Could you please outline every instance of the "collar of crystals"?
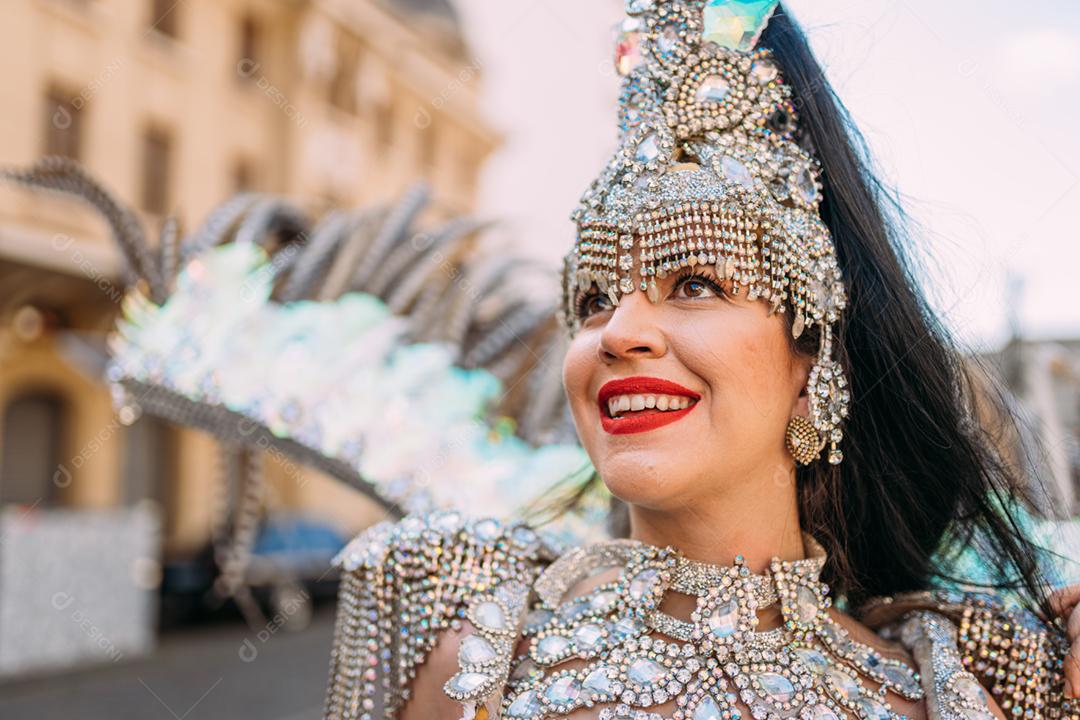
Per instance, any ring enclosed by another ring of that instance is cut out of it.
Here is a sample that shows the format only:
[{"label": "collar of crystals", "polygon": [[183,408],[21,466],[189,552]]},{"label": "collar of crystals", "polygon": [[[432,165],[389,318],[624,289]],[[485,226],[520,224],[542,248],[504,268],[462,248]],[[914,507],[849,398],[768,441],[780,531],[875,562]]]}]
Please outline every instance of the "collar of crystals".
[{"label": "collar of crystals", "polygon": [[[774,557],[764,575],[752,574],[741,555],[731,567],[690,561],[671,548],[659,548],[631,540],[607,541],[571,550],[546,568],[533,587],[540,601],[525,618],[524,635],[530,639],[528,653],[514,664],[502,704],[503,718],[534,720],[571,713],[580,707],[603,703],[619,703],[602,709],[600,718],[660,718],[641,710],[675,700],[674,720],[739,720],[738,699],[750,708],[755,720],[837,720],[847,713],[866,720],[899,720],[886,699],[886,689],[913,700],[923,697],[919,675],[903,663],[884,656],[850,637],[844,628],[830,619],[828,590],[819,577],[827,555],[810,535],[803,535],[807,558],[788,562]],[[570,601],[562,600],[569,588],[602,567],[622,566],[619,578]],[[690,622],[670,617],[658,609],[669,590],[698,598]],[[784,624],[774,630],[757,632],[758,610],[779,602]],[[877,694],[858,680],[862,676],[882,684]],[[560,669],[562,662],[585,659],[585,667]],[[651,630],[674,640],[651,636]]]},{"label": "collar of crystals", "polygon": [[[833,328],[846,304],[846,292],[829,231],[818,215],[822,188],[818,163],[795,140],[797,121],[793,97],[769,51],[753,48],[776,4],[776,0],[629,0],[617,51],[617,70],[626,77],[619,105],[620,145],[612,159],[590,186],[572,216],[578,228],[576,243],[564,260],[561,318],[571,337],[580,327],[577,302],[587,292],[605,293],[616,306],[622,294],[642,290],[654,302],[660,301],[657,281],[686,267],[712,266],[716,275],[746,289],[748,298],[768,301],[772,312],[792,313],[792,333],[797,339],[810,325],[818,327],[818,357],[809,377],[810,419],[818,434],[818,449],[829,443],[828,462],[842,462],[839,445],[850,399],[846,379],[834,355]],[[639,257],[637,283],[633,275],[635,249]]]}]

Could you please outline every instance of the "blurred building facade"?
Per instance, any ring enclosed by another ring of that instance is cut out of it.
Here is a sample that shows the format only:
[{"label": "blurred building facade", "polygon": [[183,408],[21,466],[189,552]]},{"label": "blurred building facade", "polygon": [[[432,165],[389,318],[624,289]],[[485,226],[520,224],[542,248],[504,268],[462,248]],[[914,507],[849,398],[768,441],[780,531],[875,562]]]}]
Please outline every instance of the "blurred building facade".
[{"label": "blurred building facade", "polygon": [[1044,340],[1038,341],[1015,338],[1000,351],[988,356],[1010,390],[1014,416],[1019,419],[1018,460],[1031,476],[1037,478],[1046,492],[1036,494],[1036,500],[1045,496],[1046,507],[1041,508],[1047,515],[1062,519],[1080,516],[1080,339]]},{"label": "blurred building facade", "polygon": [[[478,85],[481,68],[469,58],[453,9],[443,0],[29,0],[5,7],[0,32],[0,60],[9,71],[0,85],[0,165],[24,166],[49,153],[74,157],[140,215],[153,238],[166,216],[176,215],[184,231],[190,231],[212,208],[239,190],[285,194],[314,215],[334,206],[358,206],[391,200],[418,178],[429,180],[440,211],[457,214],[472,208],[478,172],[500,138],[479,113]],[[123,259],[95,213],[70,200],[0,184],[0,505],[46,508],[109,509],[151,500],[161,509],[166,555],[192,553],[207,542],[213,520],[217,450],[209,436],[144,417],[128,427],[118,422],[102,378],[104,340],[122,300]],[[363,525],[373,511],[335,482],[280,458],[267,457],[271,502],[332,517],[346,530]]]}]

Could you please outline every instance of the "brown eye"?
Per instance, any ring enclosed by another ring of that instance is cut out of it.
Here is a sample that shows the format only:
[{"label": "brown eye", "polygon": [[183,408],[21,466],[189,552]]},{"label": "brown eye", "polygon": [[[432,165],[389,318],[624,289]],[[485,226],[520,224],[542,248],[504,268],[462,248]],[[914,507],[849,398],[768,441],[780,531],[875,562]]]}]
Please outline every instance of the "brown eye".
[{"label": "brown eye", "polygon": [[679,279],[674,291],[675,293],[684,292],[684,297],[692,298],[707,297],[714,296],[719,297],[724,294],[721,286],[714,279],[702,274],[695,274],[685,276]]},{"label": "brown eye", "polygon": [[611,308],[611,302],[607,295],[597,292],[590,292],[582,295],[577,303],[576,307],[579,318],[583,319],[596,312],[601,312]]}]

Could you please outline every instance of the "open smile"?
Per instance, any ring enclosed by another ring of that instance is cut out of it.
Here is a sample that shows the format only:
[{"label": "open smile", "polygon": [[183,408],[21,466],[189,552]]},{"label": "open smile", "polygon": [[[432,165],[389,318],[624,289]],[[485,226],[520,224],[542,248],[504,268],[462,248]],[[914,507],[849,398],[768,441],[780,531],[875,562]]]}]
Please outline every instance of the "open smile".
[{"label": "open smile", "polygon": [[658,378],[638,376],[606,382],[599,390],[597,401],[601,424],[605,431],[612,434],[627,434],[649,431],[672,423],[684,417],[695,407],[700,395],[676,383]]}]

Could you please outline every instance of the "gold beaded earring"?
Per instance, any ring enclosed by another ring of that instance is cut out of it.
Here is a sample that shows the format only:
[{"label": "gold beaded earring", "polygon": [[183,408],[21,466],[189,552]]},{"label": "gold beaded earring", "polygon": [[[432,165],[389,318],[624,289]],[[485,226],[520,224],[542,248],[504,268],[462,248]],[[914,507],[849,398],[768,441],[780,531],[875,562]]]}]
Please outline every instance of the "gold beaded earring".
[{"label": "gold beaded earring", "polygon": [[799,465],[808,465],[816,459],[824,445],[824,439],[811,422],[807,418],[796,415],[790,419],[786,429],[785,440],[786,447]]}]

